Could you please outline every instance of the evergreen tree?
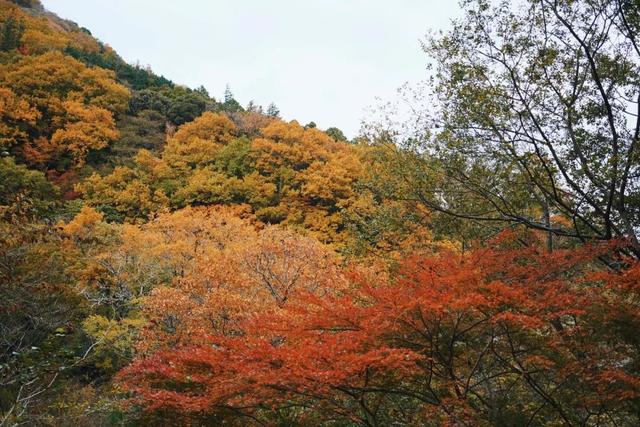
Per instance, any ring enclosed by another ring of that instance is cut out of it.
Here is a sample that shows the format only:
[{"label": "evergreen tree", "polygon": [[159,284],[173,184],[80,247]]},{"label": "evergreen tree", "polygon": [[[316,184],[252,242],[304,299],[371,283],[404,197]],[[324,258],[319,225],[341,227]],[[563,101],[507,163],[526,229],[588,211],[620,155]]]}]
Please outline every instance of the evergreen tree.
[{"label": "evergreen tree", "polygon": [[245,111],[236,99],[235,99],[233,94],[228,84],[225,89],[224,96],[224,101],[221,106],[221,110],[227,112],[232,113],[236,112]]},{"label": "evergreen tree", "polygon": [[271,117],[280,117],[280,111],[276,105],[273,102],[269,104],[269,105],[267,108],[267,115]]}]

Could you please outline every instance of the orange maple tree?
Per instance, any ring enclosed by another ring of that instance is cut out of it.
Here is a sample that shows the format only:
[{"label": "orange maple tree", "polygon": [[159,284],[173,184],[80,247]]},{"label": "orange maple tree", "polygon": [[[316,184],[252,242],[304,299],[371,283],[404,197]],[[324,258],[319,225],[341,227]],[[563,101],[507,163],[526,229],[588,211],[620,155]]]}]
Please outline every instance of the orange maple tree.
[{"label": "orange maple tree", "polygon": [[622,268],[604,273],[597,258],[607,257],[610,248],[592,246],[546,253],[533,235],[528,237],[524,246],[512,236],[503,236],[491,246],[463,255],[452,253],[407,259],[392,280],[352,271],[349,287],[322,295],[302,292],[280,309],[244,319],[240,334],[225,336],[210,330],[201,343],[184,342],[138,359],[120,374],[121,383],[147,411],[164,410],[195,416],[233,410],[254,418],[274,413],[304,423],[337,420],[367,425],[385,425],[393,420],[411,424],[476,425],[483,422],[517,425],[552,423],[579,425],[613,417],[623,424],[636,420],[640,391],[637,332],[640,321],[638,302],[640,264],[619,258]]}]

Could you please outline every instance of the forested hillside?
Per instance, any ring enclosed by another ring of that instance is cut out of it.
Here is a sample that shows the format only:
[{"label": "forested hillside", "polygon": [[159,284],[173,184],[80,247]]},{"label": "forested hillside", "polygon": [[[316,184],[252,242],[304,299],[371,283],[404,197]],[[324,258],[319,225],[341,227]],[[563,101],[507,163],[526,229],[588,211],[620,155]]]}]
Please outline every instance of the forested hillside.
[{"label": "forested hillside", "polygon": [[138,65],[130,65],[84,27],[47,12],[37,0],[0,0],[0,426],[145,426],[149,425],[412,426],[634,426],[640,424],[640,8],[638,0],[529,0],[518,2],[461,1],[464,14],[447,33],[431,35],[422,45],[433,65],[425,88],[407,94],[418,106],[401,126],[392,120],[366,123],[360,135],[349,142],[340,129],[283,120],[276,106],[240,105],[228,87],[222,100],[213,98],[204,87],[189,88]]}]

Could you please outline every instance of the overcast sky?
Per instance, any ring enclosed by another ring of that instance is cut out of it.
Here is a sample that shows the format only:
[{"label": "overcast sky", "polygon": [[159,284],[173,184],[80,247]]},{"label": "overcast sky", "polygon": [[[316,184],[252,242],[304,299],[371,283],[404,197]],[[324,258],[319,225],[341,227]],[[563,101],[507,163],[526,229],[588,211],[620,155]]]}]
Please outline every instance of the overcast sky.
[{"label": "overcast sky", "polygon": [[304,124],[314,120],[321,129],[337,125],[351,138],[356,135],[366,107],[376,104],[376,97],[391,101],[398,87],[407,82],[416,82],[424,78],[427,59],[419,43],[428,30],[448,29],[451,19],[459,16],[457,0],[176,0],[42,0],[46,8],[89,29],[97,38],[110,45],[128,62],[138,61],[177,83],[193,87],[203,85],[215,98],[221,98],[227,83],[237,99],[244,106],[251,100],[265,106],[274,101],[285,120],[295,119]]}]

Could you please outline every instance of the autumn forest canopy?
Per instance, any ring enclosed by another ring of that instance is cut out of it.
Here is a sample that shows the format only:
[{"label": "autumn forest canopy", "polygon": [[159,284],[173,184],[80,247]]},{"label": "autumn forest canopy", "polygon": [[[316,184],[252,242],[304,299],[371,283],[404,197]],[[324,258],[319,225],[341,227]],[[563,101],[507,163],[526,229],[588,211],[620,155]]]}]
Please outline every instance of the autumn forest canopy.
[{"label": "autumn forest canopy", "polygon": [[46,11],[37,0],[0,0],[0,426],[603,426],[640,426],[640,0],[461,0],[462,13],[445,32],[431,34],[421,42],[427,68],[424,84],[404,88],[403,97],[412,110],[407,118],[384,110],[350,141],[341,130],[283,120],[276,105],[239,104],[230,88],[218,100],[203,87],[189,88],[138,65],[129,64],[89,30]]}]

